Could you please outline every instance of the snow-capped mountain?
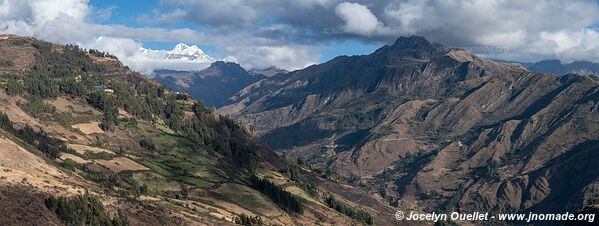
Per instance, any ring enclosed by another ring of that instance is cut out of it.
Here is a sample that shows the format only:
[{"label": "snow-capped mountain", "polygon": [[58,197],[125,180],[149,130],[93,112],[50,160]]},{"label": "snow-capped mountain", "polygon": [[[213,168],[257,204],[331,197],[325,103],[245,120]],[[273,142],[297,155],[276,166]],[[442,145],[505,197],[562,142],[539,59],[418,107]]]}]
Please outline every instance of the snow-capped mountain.
[{"label": "snow-capped mountain", "polygon": [[172,50],[160,49],[156,50],[142,47],[144,46],[139,45],[136,50],[109,49],[109,52],[114,52],[119,59],[123,59],[124,64],[135,70],[140,72],[146,75],[151,76],[155,70],[166,70],[189,71],[199,71],[207,68],[213,63],[217,61],[232,62],[238,63],[234,57],[230,56],[222,58],[216,58],[205,53],[202,49],[195,45],[189,45],[182,43],[178,43]]},{"label": "snow-capped mountain", "polygon": [[198,61],[211,62],[211,63],[216,61],[214,58],[203,52],[200,48],[195,45],[189,46],[183,43],[178,43],[171,51],[167,51],[165,58],[166,59],[174,59],[192,61]]}]

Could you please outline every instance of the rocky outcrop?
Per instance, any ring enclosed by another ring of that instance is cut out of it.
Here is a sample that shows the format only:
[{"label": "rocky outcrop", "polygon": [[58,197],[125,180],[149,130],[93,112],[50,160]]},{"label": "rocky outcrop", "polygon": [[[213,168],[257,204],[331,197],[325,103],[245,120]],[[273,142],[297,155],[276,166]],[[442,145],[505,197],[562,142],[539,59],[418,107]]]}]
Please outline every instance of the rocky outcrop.
[{"label": "rocky outcrop", "polygon": [[[594,77],[570,74],[561,76],[531,72],[517,64],[502,63],[482,58],[461,50],[449,49],[417,36],[399,38],[393,45],[385,46],[366,56],[338,57],[326,63],[291,72],[284,77],[275,77],[263,80],[245,88],[230,99],[232,104],[220,108],[253,125],[261,139],[291,157],[302,157],[317,167],[334,170],[344,177],[365,188],[403,206],[428,210],[459,208],[465,210],[480,210],[504,212],[543,210],[575,210],[595,201],[597,174],[592,165],[599,162],[592,154],[598,150],[599,126],[599,81]],[[331,146],[335,153],[331,155]]]}]

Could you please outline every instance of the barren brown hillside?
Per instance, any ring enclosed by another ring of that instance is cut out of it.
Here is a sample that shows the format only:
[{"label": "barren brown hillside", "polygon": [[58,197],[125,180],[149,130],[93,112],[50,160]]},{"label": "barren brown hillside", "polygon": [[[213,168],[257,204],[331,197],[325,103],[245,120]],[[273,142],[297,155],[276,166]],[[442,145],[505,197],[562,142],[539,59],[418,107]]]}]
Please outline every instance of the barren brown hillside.
[{"label": "barren brown hillside", "polygon": [[532,72],[518,65],[488,60],[459,49],[449,49],[418,36],[400,38],[392,45],[385,46],[366,56],[338,57],[328,62],[292,72],[285,76],[263,80],[246,88],[230,99],[231,104],[220,109],[222,113],[229,113],[253,126],[263,141],[292,159],[301,158],[321,170],[333,170],[342,177],[373,195],[380,195],[394,205],[431,211],[458,209],[464,211],[523,212],[535,211],[556,212],[574,211],[598,202],[596,190],[599,175],[595,167],[599,141],[599,81],[596,77],[571,74],[562,76]]},{"label": "barren brown hillside", "polygon": [[[267,224],[292,225],[313,225],[358,224],[360,220],[336,211],[324,203],[325,197],[337,193],[340,200],[349,203],[356,197],[345,196],[338,190],[330,190],[311,177],[303,177],[310,172],[287,162],[250,136],[248,131],[232,119],[219,115],[188,96],[172,92],[139,74],[130,71],[114,57],[105,53],[82,50],[75,46],[52,44],[35,39],[3,34],[0,39],[0,60],[5,61],[0,69],[0,135],[0,198],[3,204],[0,225],[43,224],[60,225],[78,223],[70,217],[81,217],[106,222],[111,219],[114,225],[120,225],[123,214],[130,225],[227,225],[243,219],[252,219]],[[292,212],[286,204],[255,186],[250,179],[252,175],[274,183],[279,192],[300,203],[301,211]],[[389,216],[395,211],[389,206],[374,200],[377,205],[371,207],[359,207],[371,216],[374,224],[393,224],[395,220]],[[96,197],[103,208],[94,215],[71,214],[66,210],[78,200],[92,202],[75,208],[92,205]]]}]

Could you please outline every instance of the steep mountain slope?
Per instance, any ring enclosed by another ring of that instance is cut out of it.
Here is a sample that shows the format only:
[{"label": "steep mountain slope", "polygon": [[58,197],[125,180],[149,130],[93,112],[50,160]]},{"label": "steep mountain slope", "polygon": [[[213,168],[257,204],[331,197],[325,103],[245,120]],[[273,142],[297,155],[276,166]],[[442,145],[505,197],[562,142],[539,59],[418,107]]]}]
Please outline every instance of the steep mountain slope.
[{"label": "steep mountain slope", "polygon": [[[140,74],[131,72],[112,56],[96,51],[85,51],[75,46],[62,46],[34,39],[8,35],[0,35],[0,124],[0,196],[2,211],[0,218],[0,225],[75,225],[91,223],[101,225],[166,225],[225,225],[250,221],[281,225],[344,224],[367,222],[378,224],[393,224],[393,209],[368,196],[351,191],[352,186],[342,186],[314,175],[294,164],[288,163],[259,142],[250,137],[247,130],[230,118],[219,115],[187,96],[171,92]],[[331,195],[349,205],[369,204],[358,208],[366,213],[362,218],[341,213],[328,207],[324,201]]]},{"label": "steep mountain slope", "polygon": [[529,70],[538,72],[547,73],[552,73],[560,75],[571,73],[583,75],[592,75],[599,76],[599,64],[587,61],[576,61],[569,63],[564,64],[559,60],[544,60],[534,63],[524,63],[523,65],[527,67]]},{"label": "steep mountain slope", "polygon": [[171,89],[181,92],[187,92],[194,98],[202,100],[207,104],[219,107],[225,104],[226,100],[243,88],[266,77],[259,73],[249,73],[238,64],[229,62],[217,61],[208,68],[198,72],[185,72],[162,70],[155,71],[155,80]]},{"label": "steep mountain slope", "polygon": [[230,99],[235,103],[220,108],[219,112],[232,115],[252,125],[258,135],[273,148],[284,152],[291,158],[303,158],[317,168],[334,170],[343,177],[373,194],[380,194],[391,203],[404,207],[430,211],[456,209],[467,211],[481,210],[503,213],[536,211],[545,212],[573,211],[590,204],[597,204],[599,173],[594,167],[599,161],[596,157],[599,146],[599,81],[594,77],[570,74],[562,77],[528,71],[519,65],[497,62],[481,58],[461,50],[451,50],[429,42],[421,36],[400,37],[393,45],[385,46],[366,56],[338,57],[328,62],[290,73],[285,76],[266,79],[245,88]]}]

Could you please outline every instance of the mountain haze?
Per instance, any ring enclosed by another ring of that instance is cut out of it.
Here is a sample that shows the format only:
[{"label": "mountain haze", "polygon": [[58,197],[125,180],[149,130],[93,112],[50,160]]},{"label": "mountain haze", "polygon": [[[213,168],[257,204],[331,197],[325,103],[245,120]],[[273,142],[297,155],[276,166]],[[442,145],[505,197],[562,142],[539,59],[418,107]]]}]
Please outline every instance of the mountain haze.
[{"label": "mountain haze", "polygon": [[529,70],[534,71],[545,73],[552,73],[560,75],[571,73],[583,75],[592,75],[599,76],[599,64],[587,61],[575,61],[571,63],[563,63],[559,60],[544,60],[534,63],[523,63]]}]

